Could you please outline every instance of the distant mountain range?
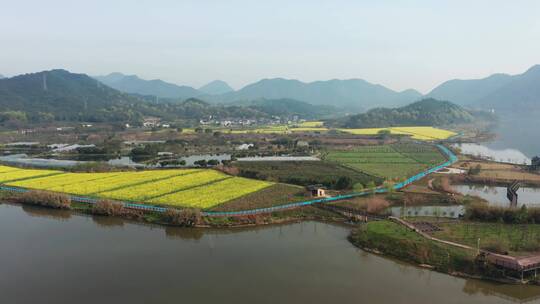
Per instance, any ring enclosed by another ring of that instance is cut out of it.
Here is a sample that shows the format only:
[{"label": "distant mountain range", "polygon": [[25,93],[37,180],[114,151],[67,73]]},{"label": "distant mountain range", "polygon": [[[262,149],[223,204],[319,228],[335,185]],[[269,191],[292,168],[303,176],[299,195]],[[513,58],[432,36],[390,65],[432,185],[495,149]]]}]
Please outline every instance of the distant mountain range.
[{"label": "distant mountain range", "polygon": [[105,76],[95,76],[94,78],[110,87],[126,93],[145,95],[153,95],[158,97],[171,98],[181,98],[185,99],[201,95],[200,91],[188,86],[181,86],[163,81],[158,79],[154,80],[144,80],[135,75],[125,75],[121,73],[112,73]]},{"label": "distant mountain range", "polygon": [[242,101],[249,101],[263,99],[292,99],[318,105],[331,105],[349,109],[352,113],[375,107],[384,106],[399,106],[421,98],[422,94],[414,90],[408,90],[401,92],[397,92],[380,85],[376,85],[360,79],[319,81],[306,83],[300,81],[280,78],[266,79],[250,84],[235,92],[226,82],[218,80],[212,82],[198,89],[187,86],[181,86],[159,80],[144,80],[134,75],[129,76],[119,73],[113,73],[106,76],[100,76],[94,77],[105,84],[122,92],[143,95],[151,95],[163,98],[185,99],[195,97],[216,103],[226,103]]},{"label": "distant mountain range", "polygon": [[[159,80],[144,80],[136,76],[117,73],[92,78],[84,74],[74,74],[64,70],[53,70],[0,79],[0,112],[13,111],[24,111],[32,119],[80,120],[97,121],[126,121],[139,120],[142,115],[160,115],[173,119],[175,114],[188,119],[190,113],[194,113],[193,118],[206,115],[217,115],[221,117],[229,115],[291,115],[296,114],[306,117],[318,117],[330,115],[353,114],[370,109],[399,107],[424,98],[419,92],[412,90],[398,92],[359,79],[319,81],[308,83],[280,78],[262,80],[235,91],[223,81],[214,81],[198,89],[169,83]],[[538,112],[540,108],[540,64],[519,75],[496,74],[483,79],[467,80],[453,80],[443,83],[428,94],[428,98],[447,100],[472,109],[483,109],[510,110],[520,112]],[[365,122],[350,122],[356,125],[374,125],[377,115],[382,115],[385,123],[392,123],[392,117],[383,109],[376,109],[368,116],[350,116]],[[453,113],[454,117],[442,116],[435,121],[444,122],[467,117],[461,111],[443,104],[438,106]],[[194,97],[205,104],[194,111],[191,103],[188,107],[181,102]],[[405,110],[406,115],[420,116],[411,114],[414,109]],[[425,104],[416,111],[426,110]]]},{"label": "distant mountain range", "polygon": [[0,75],[0,79],[1,79],[5,78],[1,73]]},{"label": "distant mountain range", "polygon": [[349,128],[373,128],[393,126],[442,126],[454,124],[469,123],[474,120],[474,115],[460,106],[447,101],[441,101],[431,98],[427,98],[399,108],[376,108],[364,113],[350,116],[341,121],[341,126]]},{"label": "distant mountain range", "polygon": [[[188,98],[184,100],[164,98],[156,103],[155,96],[147,95],[139,95],[123,93],[106,85],[99,81],[84,74],[76,74],[63,70],[53,70],[21,75],[12,78],[0,79],[0,123],[11,122],[11,126],[21,126],[28,122],[64,121],[121,122],[139,123],[144,116],[157,116],[169,121],[173,121],[181,119],[196,121],[212,117],[225,119],[230,118],[269,118],[273,116],[289,117],[296,115],[308,119],[335,116],[340,112],[332,106],[316,106],[300,101],[290,99],[272,100],[259,100],[235,104],[212,104],[196,98]],[[125,78],[121,75],[108,75],[108,79],[112,81]]]},{"label": "distant mountain range", "polygon": [[288,98],[302,101],[317,105],[333,105],[337,107],[349,108],[353,111],[358,111],[379,106],[395,106],[402,105],[421,98],[421,94],[414,90],[408,90],[401,92],[397,92],[380,85],[376,85],[360,79],[319,81],[309,83],[305,83],[297,80],[292,80],[280,78],[273,79],[264,79],[258,82],[248,85],[237,91],[211,97],[210,100],[218,102],[226,102],[248,100],[254,100],[263,98],[268,99],[277,99]]},{"label": "distant mountain range", "polygon": [[458,104],[483,109],[492,108],[500,110],[505,110],[510,109],[516,111],[540,111],[540,65],[535,65],[522,74],[517,75],[497,74],[482,79],[462,80],[451,80],[444,83],[432,90],[427,96],[439,99],[449,100]]}]

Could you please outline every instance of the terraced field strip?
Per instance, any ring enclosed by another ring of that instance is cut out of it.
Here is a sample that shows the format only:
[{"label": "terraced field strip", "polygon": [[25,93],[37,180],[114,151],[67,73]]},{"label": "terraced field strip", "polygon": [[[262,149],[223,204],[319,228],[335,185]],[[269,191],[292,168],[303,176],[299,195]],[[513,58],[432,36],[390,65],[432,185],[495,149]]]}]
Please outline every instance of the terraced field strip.
[{"label": "terraced field strip", "polygon": [[39,177],[13,182],[7,183],[12,186],[21,187],[44,190],[63,192],[64,187],[71,185],[76,184],[98,180],[102,181],[109,177],[117,176],[120,173],[104,173],[97,175],[90,175],[78,173],[66,173],[58,175]]},{"label": "terraced field strip", "polygon": [[143,202],[151,204],[172,205],[172,206],[208,208],[270,186],[272,183],[230,176],[215,170],[195,169],[159,170],[132,172],[93,173],[64,173],[60,171],[44,170],[31,170],[0,166],[0,181],[6,181],[5,184],[15,189],[28,189],[54,191],[75,195],[77,200],[92,203],[97,199],[112,199],[126,202]]},{"label": "terraced field strip", "polygon": [[[168,178],[179,175],[187,174],[198,170],[197,168],[192,170],[161,170],[134,172],[96,173],[66,173],[48,177],[28,179],[23,181],[7,182],[7,185],[32,189],[53,191],[79,195],[98,196],[100,192],[123,188]],[[45,171],[43,170],[34,170],[37,171]]]},{"label": "terraced field strip", "polygon": [[148,201],[155,198],[194,188],[206,185],[230,177],[216,171],[210,170],[201,170],[186,174],[179,175],[157,181],[126,187],[123,188],[99,193],[100,197],[122,200],[135,201]]},{"label": "terraced field strip", "polygon": [[413,175],[433,165],[439,164],[445,161],[445,158],[436,147],[428,145],[412,144],[395,144],[397,145],[374,146],[368,146],[346,151],[331,151],[326,156],[326,160],[332,161],[362,172],[372,175],[389,179],[398,179]]},{"label": "terraced field strip", "polygon": [[272,185],[272,183],[238,177],[233,177],[202,187],[198,187],[183,191],[179,191],[171,194],[162,196],[148,200],[149,203],[189,207],[195,207],[203,209],[207,209],[226,202],[235,199],[253,192],[261,190]]},{"label": "terraced field strip", "polygon": [[414,126],[412,127],[398,127],[376,128],[345,129],[337,129],[343,132],[360,135],[377,135],[380,131],[384,130],[388,130],[391,134],[400,135],[412,135],[411,137],[414,139],[429,141],[432,140],[440,140],[449,138],[453,136],[457,135],[457,133],[450,131],[436,128],[432,127],[420,126]]},{"label": "terraced field strip", "polygon": [[41,170],[21,169],[1,166],[3,167],[0,168],[4,169],[9,168],[15,170],[3,170],[3,172],[0,172],[0,183],[7,183],[25,180],[35,178],[37,177],[50,176],[64,173],[60,171],[50,170]]},{"label": "terraced field strip", "polygon": [[397,144],[392,146],[393,149],[404,156],[414,160],[422,164],[427,164],[432,165],[439,164],[445,161],[446,159],[439,149],[437,147],[429,145],[407,144]]},{"label": "terraced field strip", "polygon": [[[117,183],[115,187],[104,190],[92,194],[102,197],[102,193],[109,192],[118,191],[132,191],[138,187],[149,185],[162,181],[166,181],[172,178],[180,176],[184,177],[188,175],[194,174],[200,171],[200,169],[189,169],[185,170],[172,170],[167,174],[151,176],[143,177],[136,179],[137,178],[132,179],[130,183]],[[123,193],[129,193],[125,192]]]},{"label": "terraced field strip", "polygon": [[299,127],[314,128],[319,128],[324,126],[324,122],[322,121],[306,121],[299,124],[298,125]]},{"label": "terraced field strip", "polygon": [[18,170],[18,169],[15,168],[2,166],[0,164],[0,174],[5,173],[6,173]]}]

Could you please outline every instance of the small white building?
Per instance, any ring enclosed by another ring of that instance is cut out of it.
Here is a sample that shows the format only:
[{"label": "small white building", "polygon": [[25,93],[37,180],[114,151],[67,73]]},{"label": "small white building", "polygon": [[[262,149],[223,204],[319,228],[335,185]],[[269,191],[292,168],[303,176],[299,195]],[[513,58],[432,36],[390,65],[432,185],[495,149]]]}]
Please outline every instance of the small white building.
[{"label": "small white building", "polygon": [[249,150],[249,148],[254,146],[254,144],[244,144],[246,143],[242,144],[236,147],[236,150],[242,151],[247,150]]},{"label": "small white building", "polygon": [[145,117],[143,120],[143,126],[148,128],[159,127],[161,119],[156,117]]},{"label": "small white building", "polygon": [[171,152],[158,152],[157,155],[160,156],[172,156],[175,154]]},{"label": "small white building", "polygon": [[307,188],[310,193],[312,197],[325,197],[326,195],[326,189],[321,185],[309,185],[311,186],[307,186]]}]

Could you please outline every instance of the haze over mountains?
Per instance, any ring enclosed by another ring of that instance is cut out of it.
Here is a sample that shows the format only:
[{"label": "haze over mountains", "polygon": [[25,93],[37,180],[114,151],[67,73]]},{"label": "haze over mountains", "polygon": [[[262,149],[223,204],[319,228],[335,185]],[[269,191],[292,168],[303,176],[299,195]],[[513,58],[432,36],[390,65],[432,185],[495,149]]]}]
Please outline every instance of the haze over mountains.
[{"label": "haze over mountains", "polygon": [[100,76],[94,77],[107,85],[123,92],[142,95],[151,95],[166,98],[176,98],[183,99],[193,97],[199,97],[206,100],[218,103],[228,103],[242,101],[248,101],[260,99],[294,99],[317,105],[330,105],[349,108],[353,111],[359,111],[379,106],[395,106],[402,105],[421,98],[422,94],[412,89],[401,92],[397,92],[380,85],[373,84],[361,79],[318,81],[309,83],[305,83],[297,80],[280,78],[266,79],[250,84],[235,92],[225,81],[216,80],[198,89],[187,86],[181,86],[159,80],[144,80],[134,75],[129,76],[119,73],[113,73],[106,76]]},{"label": "haze over mountains", "polygon": [[115,72],[105,76],[95,76],[94,78],[114,89],[127,93],[143,95],[150,95],[167,98],[179,98],[184,99],[201,95],[200,92],[193,88],[188,86],[181,86],[163,81],[158,79],[154,80],[144,80],[135,75],[123,75],[125,74]]},{"label": "haze over mountains", "polygon": [[252,100],[261,98],[274,99],[289,98],[307,102],[316,105],[331,105],[349,108],[354,111],[364,110],[378,106],[391,106],[402,105],[418,99],[423,95],[414,90],[409,90],[402,92],[397,92],[380,85],[376,85],[360,79],[318,81],[309,83],[305,83],[297,80],[292,80],[280,78],[273,79],[264,79],[255,83],[246,86],[240,90],[212,97],[211,100],[218,102],[227,102],[245,100]]},{"label": "haze over mountains", "polygon": [[[64,70],[53,70],[0,79],[0,112],[11,111],[23,111],[46,119],[54,113],[55,119],[86,119],[90,120],[109,119],[113,117],[139,117],[139,114],[163,113],[156,101],[162,104],[180,103],[192,97],[217,106],[233,106],[248,107],[252,110],[268,113],[297,113],[307,115],[319,115],[325,112],[354,114],[366,110],[383,107],[388,108],[399,107],[426,98],[413,89],[399,92],[358,79],[318,81],[309,83],[281,78],[265,79],[255,82],[235,91],[225,82],[216,80],[198,89],[174,84],[159,80],[145,80],[136,76],[117,73],[92,78],[84,74],[74,74]],[[474,109],[486,110],[490,109],[503,110],[510,109],[514,112],[534,112],[540,110],[540,65],[536,65],[519,75],[496,74],[482,79],[446,81],[426,95],[439,100],[446,100]],[[137,105],[137,115],[128,111],[141,102],[154,103],[152,107]],[[183,113],[184,109],[175,109],[176,113]],[[215,109],[213,113],[228,112]]]},{"label": "haze over mountains", "polygon": [[292,79],[277,78],[260,80],[235,91],[224,81],[216,80],[198,89],[187,86],[181,86],[159,80],[144,80],[134,76],[127,76],[119,73],[115,73],[95,78],[106,84],[123,92],[144,95],[150,95],[167,98],[185,99],[191,97],[196,97],[215,103],[231,103],[261,99],[293,99],[317,105],[332,105],[355,112],[367,110],[378,107],[392,107],[401,106],[428,97],[454,102],[461,105],[481,109],[505,109],[509,108],[526,111],[540,108],[540,65],[535,65],[520,75],[496,74],[480,79],[461,80],[457,79],[448,81],[440,85],[424,96],[417,91],[412,89],[399,92],[394,91],[381,85],[376,85],[360,79],[317,81],[308,83]]},{"label": "haze over mountains", "polygon": [[522,74],[515,75],[501,74],[495,74],[482,79],[460,80],[451,80],[444,83],[432,90],[427,96],[438,99],[447,100],[460,104],[476,108],[492,108],[502,110],[511,109],[517,111],[538,111],[540,108],[540,65],[535,65]]},{"label": "haze over mountains", "polygon": [[[168,121],[185,120],[198,121],[209,117],[230,118],[270,118],[276,115],[287,117],[295,115],[308,119],[315,119],[333,116],[343,113],[331,106],[317,106],[304,102],[290,99],[274,100],[263,99],[243,104],[212,104],[196,98],[178,99],[160,99],[158,103],[153,96],[123,93],[104,84],[99,81],[84,74],[77,74],[62,70],[53,70],[27,74],[0,80],[0,125],[7,122],[14,127],[23,126],[26,122],[37,123],[55,121],[75,121],[127,123],[134,124],[140,123],[144,116],[158,116]],[[114,81],[113,77],[125,78],[121,75],[109,75],[109,80]]]}]

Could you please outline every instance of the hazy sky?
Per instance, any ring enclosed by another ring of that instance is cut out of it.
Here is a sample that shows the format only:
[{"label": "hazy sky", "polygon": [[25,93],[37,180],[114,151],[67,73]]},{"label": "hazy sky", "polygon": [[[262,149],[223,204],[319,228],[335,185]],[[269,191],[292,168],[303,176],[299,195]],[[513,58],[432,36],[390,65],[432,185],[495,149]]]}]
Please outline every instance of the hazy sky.
[{"label": "hazy sky", "polygon": [[56,68],[96,75],[118,71],[148,79],[156,78],[197,87],[214,79],[223,79],[236,88],[262,78],[283,77],[305,81],[353,78],[360,78],[398,90],[413,88],[426,92],[447,79],[483,77],[495,72],[520,73],[540,61],[540,1],[451,0],[447,1],[316,1],[261,1],[209,0],[187,1],[114,1],[54,1],[0,0],[0,74],[11,75]]}]

